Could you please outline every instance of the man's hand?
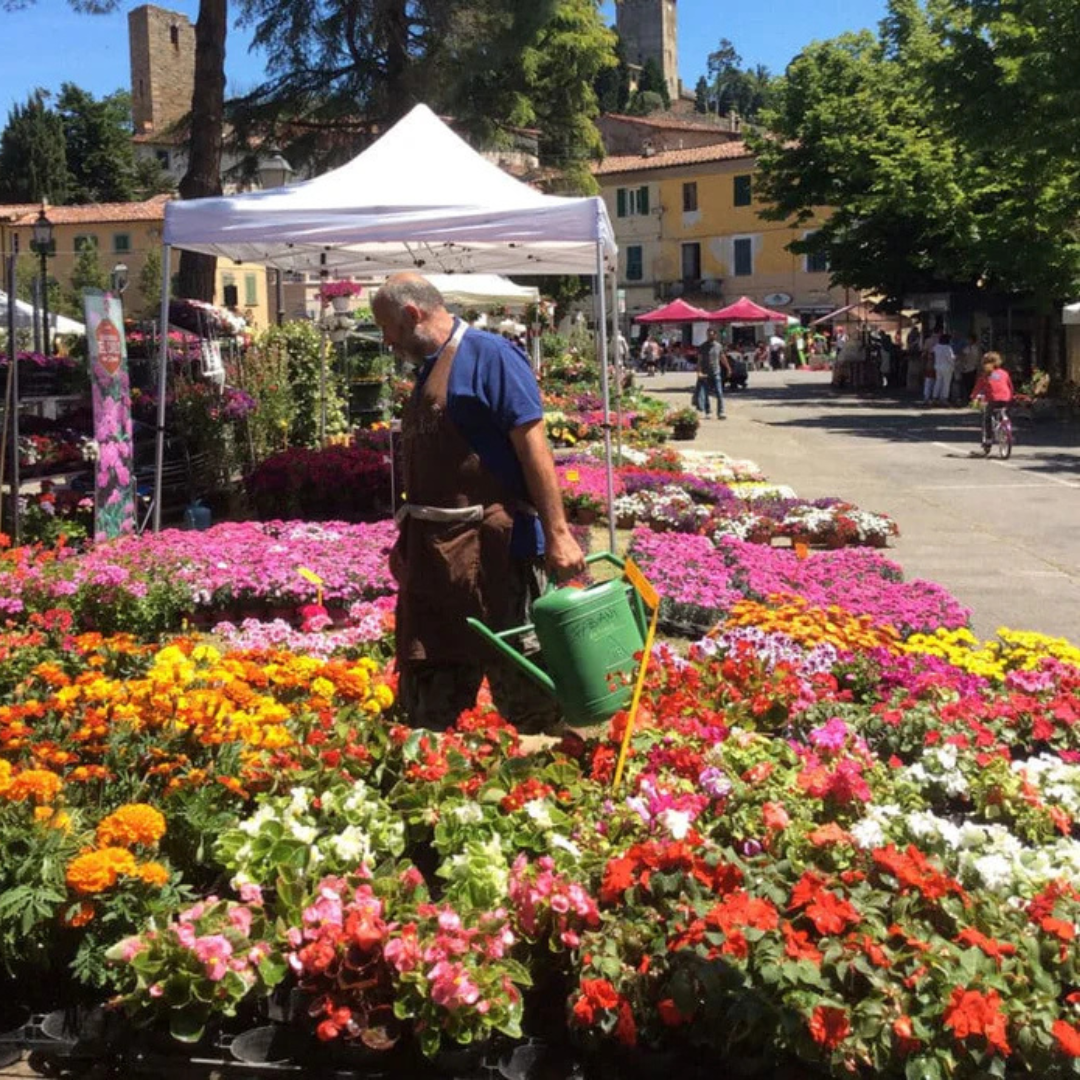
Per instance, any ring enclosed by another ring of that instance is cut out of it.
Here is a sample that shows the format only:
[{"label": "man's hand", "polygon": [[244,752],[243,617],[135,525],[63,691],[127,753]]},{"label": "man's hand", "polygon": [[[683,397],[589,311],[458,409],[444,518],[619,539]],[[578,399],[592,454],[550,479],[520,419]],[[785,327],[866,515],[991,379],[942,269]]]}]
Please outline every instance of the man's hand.
[{"label": "man's hand", "polygon": [[576,540],[568,528],[560,531],[546,541],[546,565],[548,573],[555,582],[565,581],[583,572],[585,568],[584,554]]}]

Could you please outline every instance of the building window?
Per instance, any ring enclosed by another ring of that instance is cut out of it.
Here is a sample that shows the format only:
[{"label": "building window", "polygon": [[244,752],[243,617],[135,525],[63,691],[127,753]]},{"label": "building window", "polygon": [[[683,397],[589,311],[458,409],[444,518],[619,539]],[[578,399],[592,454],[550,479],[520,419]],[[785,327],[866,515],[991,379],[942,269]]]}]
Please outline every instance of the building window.
[{"label": "building window", "polygon": [[696,182],[684,182],[682,186],[683,212],[692,212],[698,210],[698,191]]},{"label": "building window", "polygon": [[[805,271],[808,273],[826,273],[829,269],[827,252],[819,252],[807,253],[805,257]],[[804,233],[804,239],[807,239],[815,234],[812,232]]]},{"label": "building window", "polygon": [[163,169],[168,170],[171,164],[170,153],[168,150],[157,149],[154,153],[159,164]]},{"label": "building window", "polygon": [[257,305],[258,301],[257,278],[256,274],[250,273],[245,275],[244,279],[245,289],[245,306],[251,306]]},{"label": "building window", "polygon": [[751,174],[743,174],[734,176],[734,206],[748,206],[752,203],[751,180]]},{"label": "building window", "polygon": [[616,208],[618,217],[639,216],[647,215],[649,211],[649,189],[646,185],[635,188],[618,188],[616,195]]},{"label": "building window", "polygon": [[629,281],[639,281],[643,279],[643,250],[641,245],[629,245],[626,249],[626,279]]},{"label": "building window", "polygon": [[131,252],[131,244],[130,235],[125,233],[117,233],[113,235],[113,252],[116,254],[127,254]]},{"label": "building window", "polygon": [[753,274],[752,238],[736,238],[733,243],[734,263],[733,272],[735,276],[747,276]]},{"label": "building window", "polygon": [[96,250],[98,246],[98,240],[96,235],[90,234],[82,234],[74,236],[74,249],[76,253],[80,253],[89,249]]},{"label": "building window", "polygon": [[699,242],[681,244],[682,277],[684,281],[699,281],[701,277],[701,247]]},{"label": "building window", "polygon": [[175,23],[170,26],[170,44],[176,48],[179,48],[180,42],[180,35],[179,26]]}]

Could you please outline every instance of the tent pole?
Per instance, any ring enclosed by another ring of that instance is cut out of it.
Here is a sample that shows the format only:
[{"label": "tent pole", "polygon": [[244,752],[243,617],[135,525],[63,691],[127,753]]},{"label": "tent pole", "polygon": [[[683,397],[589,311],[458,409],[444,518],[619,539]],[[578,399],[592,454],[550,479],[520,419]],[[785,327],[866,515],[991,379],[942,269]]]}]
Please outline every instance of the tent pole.
[{"label": "tent pole", "polygon": [[609,550],[614,554],[616,547],[614,503],[614,486],[610,416],[610,392],[608,366],[605,274],[603,241],[597,240],[597,265],[596,288],[598,311],[599,354],[604,418],[604,436]]},{"label": "tent pole", "polygon": [[169,298],[171,271],[171,247],[166,243],[163,247],[162,268],[162,282],[160,312],[159,361],[156,441],[155,452],[155,471],[153,503],[153,533],[160,533],[161,527],[167,383]]},{"label": "tent pole", "polygon": [[618,277],[617,270],[612,273],[612,329],[611,352],[616,381],[615,391],[616,409],[616,460],[620,466],[624,464],[622,440],[623,419],[623,381],[624,377],[620,346],[621,327],[619,323],[618,296]]},{"label": "tent pole", "polygon": [[320,447],[325,448],[327,433],[327,376],[328,350],[329,346],[327,332],[323,330],[321,336],[320,363],[320,401],[319,422],[318,426]]}]

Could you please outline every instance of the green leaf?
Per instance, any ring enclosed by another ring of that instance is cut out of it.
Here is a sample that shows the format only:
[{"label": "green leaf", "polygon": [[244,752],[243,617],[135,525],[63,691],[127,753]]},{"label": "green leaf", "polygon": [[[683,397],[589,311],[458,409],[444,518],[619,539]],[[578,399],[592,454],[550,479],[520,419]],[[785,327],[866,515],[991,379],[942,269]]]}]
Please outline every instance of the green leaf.
[{"label": "green leaf", "polygon": [[170,1017],[169,1029],[171,1036],[181,1042],[189,1044],[196,1043],[203,1037],[206,1021],[209,1015],[209,1009],[200,1009],[191,1008],[173,1013]]}]

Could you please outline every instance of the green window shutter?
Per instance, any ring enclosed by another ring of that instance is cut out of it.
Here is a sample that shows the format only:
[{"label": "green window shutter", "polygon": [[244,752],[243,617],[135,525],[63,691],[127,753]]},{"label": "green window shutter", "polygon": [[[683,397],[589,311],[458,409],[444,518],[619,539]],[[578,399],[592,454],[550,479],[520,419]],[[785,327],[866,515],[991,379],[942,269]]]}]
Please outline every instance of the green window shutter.
[{"label": "green window shutter", "polygon": [[258,304],[258,296],[256,274],[245,274],[245,305],[252,306]]},{"label": "green window shutter", "polygon": [[639,213],[645,215],[649,213],[649,189],[647,185],[639,188]]},{"label": "green window shutter", "polygon": [[617,191],[617,216],[621,218],[626,216],[626,204],[627,200],[626,197],[627,193],[625,188],[619,188]]}]

